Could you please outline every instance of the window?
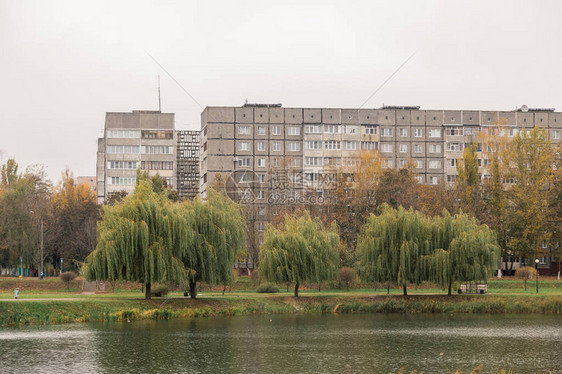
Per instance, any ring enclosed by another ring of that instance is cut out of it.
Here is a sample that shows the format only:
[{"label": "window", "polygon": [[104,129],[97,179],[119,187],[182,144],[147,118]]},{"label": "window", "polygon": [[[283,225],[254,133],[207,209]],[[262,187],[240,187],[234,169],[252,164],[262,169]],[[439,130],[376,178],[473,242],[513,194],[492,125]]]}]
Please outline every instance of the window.
[{"label": "window", "polygon": [[368,135],[372,135],[376,134],[376,126],[365,126],[364,129],[364,133]]},{"label": "window", "polygon": [[558,139],[556,140],[560,139],[560,130],[552,130],[552,139]]},{"label": "window", "polygon": [[382,128],[381,131],[381,137],[392,137],[393,135],[393,129],[391,128]]},{"label": "window", "polygon": [[430,160],[428,163],[428,168],[431,169],[440,169],[441,167],[441,161],[437,160]]},{"label": "window", "polygon": [[258,209],[258,215],[265,215],[265,213],[266,211],[264,206],[259,206]]},{"label": "window", "polygon": [[281,135],[281,127],[279,126],[274,126],[273,129],[273,135]]},{"label": "window", "polygon": [[324,144],[325,145],[324,148],[330,150],[337,150],[341,149],[341,142],[339,141],[335,141],[331,140],[333,141],[325,141]]},{"label": "window", "polygon": [[406,160],[401,159],[400,161],[399,159],[399,168],[404,168],[404,167],[406,164]]},{"label": "window", "polygon": [[305,149],[311,150],[312,149],[321,149],[322,147],[322,141],[305,141]]},{"label": "window", "polygon": [[173,139],[173,131],[155,130],[142,130],[141,135],[142,139]]},{"label": "window", "polygon": [[137,154],[139,153],[140,147],[139,146],[119,145],[108,145],[107,148],[107,152],[110,153],[124,153],[122,154],[133,153]]},{"label": "window", "polygon": [[109,180],[110,183],[108,184],[117,185],[135,185],[136,183],[136,177],[111,177]]},{"label": "window", "polygon": [[317,134],[322,133],[322,125],[305,125],[305,133],[310,134],[315,133]]},{"label": "window", "polygon": [[457,159],[447,159],[446,163],[448,165],[446,166],[452,167],[456,167],[457,165]]},{"label": "window", "polygon": [[305,157],[305,166],[322,166],[323,162],[322,157]]},{"label": "window", "polygon": [[422,144],[414,144],[414,153],[422,153],[423,151],[423,149]]},{"label": "window", "polygon": [[249,151],[250,149],[250,143],[248,142],[239,142],[238,145],[238,151]]},{"label": "window", "polygon": [[300,135],[300,127],[297,127],[292,126],[288,127],[288,135],[291,136],[296,136]]},{"label": "window", "polygon": [[288,151],[293,152],[300,151],[300,143],[294,142],[289,142],[288,145]]},{"label": "window", "polygon": [[238,129],[238,134],[241,135],[250,135],[250,126],[239,126]]},{"label": "window", "polygon": [[362,141],[361,144],[361,149],[366,150],[374,150],[378,149],[377,142]]},{"label": "window", "polygon": [[423,183],[423,177],[421,176],[415,176],[416,181],[419,183]]},{"label": "window", "polygon": [[340,133],[340,126],[338,125],[324,125],[324,133],[332,133],[330,134]]},{"label": "window", "polygon": [[457,175],[447,175],[447,182],[450,183],[455,183],[457,179]]},{"label": "window", "polygon": [[439,177],[435,176],[431,176],[430,179],[430,183],[433,185],[437,185],[439,182]]},{"label": "window", "polygon": [[357,141],[344,141],[344,150],[358,150],[359,146],[359,142]]},{"label": "window", "polygon": [[172,147],[168,146],[143,146],[143,153],[146,154],[172,154]]},{"label": "window", "polygon": [[140,131],[136,130],[108,130],[107,133],[107,137],[110,138],[139,138],[142,136],[141,135]]},{"label": "window", "polygon": [[281,151],[281,143],[279,142],[273,142],[272,146],[272,150],[277,152],[280,151]]},{"label": "window", "polygon": [[393,168],[394,166],[394,164],[393,160],[385,160],[383,163],[383,167],[388,168]]},{"label": "window", "polygon": [[301,165],[301,159],[299,158],[293,158],[291,161],[291,162],[290,166],[295,167],[300,167]]},{"label": "window", "polygon": [[266,135],[266,127],[262,126],[259,126],[257,130],[257,134],[260,135]]},{"label": "window", "polygon": [[407,134],[407,128],[400,128],[399,131],[399,136],[401,137],[405,137],[409,136]]},{"label": "window", "polygon": [[264,158],[258,158],[257,166],[260,167],[266,167],[266,159]]},{"label": "window", "polygon": [[173,162],[171,161],[142,161],[141,164],[141,169],[144,170],[173,170]]},{"label": "window", "polygon": [[446,133],[447,135],[454,136],[461,136],[463,135],[463,131],[462,127],[454,127],[452,128],[447,128]]},{"label": "window", "polygon": [[265,194],[264,190],[258,190],[257,193],[257,199],[265,199]]},{"label": "window", "polygon": [[324,159],[323,157],[324,165],[327,166],[337,166],[341,165],[341,158],[339,157],[325,157]]},{"label": "window", "polygon": [[422,137],[423,133],[423,129],[421,128],[415,128],[414,131],[414,137]]},{"label": "window", "polygon": [[406,153],[407,151],[407,144],[400,144],[399,147],[399,152],[402,153]]},{"label": "window", "polygon": [[357,134],[358,132],[358,127],[356,126],[351,126],[347,125],[349,126],[345,126],[345,133],[348,134]]},{"label": "window", "polygon": [[266,150],[266,146],[264,142],[258,142],[257,145],[257,150],[260,151],[264,151]]},{"label": "window", "polygon": [[459,143],[447,143],[447,151],[461,151],[463,148],[463,144]]},{"label": "window", "polygon": [[423,160],[416,160],[416,168],[418,169],[422,169],[423,167]]},{"label": "window", "polygon": [[429,129],[429,137],[432,138],[436,138],[441,137],[441,130],[439,129]]},{"label": "window", "polygon": [[464,135],[467,136],[473,136],[478,134],[479,130],[478,128],[474,127],[467,127],[465,128],[464,129]]},{"label": "window", "polygon": [[429,147],[429,153],[440,153],[441,151],[441,144],[430,144]]},{"label": "window", "polygon": [[385,143],[386,144],[381,144],[381,152],[388,153],[394,152],[393,151],[393,144]]},{"label": "window", "polygon": [[251,165],[251,159],[249,158],[239,158],[238,161],[238,166],[241,167],[250,167]]},{"label": "window", "polygon": [[109,161],[108,164],[108,168],[111,169],[137,169],[138,167],[138,162],[136,161]]},{"label": "window", "polygon": [[265,183],[265,174],[258,174],[258,181],[261,183]]}]

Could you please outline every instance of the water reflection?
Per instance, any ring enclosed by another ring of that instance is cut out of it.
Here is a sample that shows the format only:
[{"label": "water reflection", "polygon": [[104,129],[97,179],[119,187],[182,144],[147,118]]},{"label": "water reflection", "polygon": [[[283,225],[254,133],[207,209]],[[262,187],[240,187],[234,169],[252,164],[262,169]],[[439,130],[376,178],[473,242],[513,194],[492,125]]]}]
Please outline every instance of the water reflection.
[{"label": "water reflection", "polygon": [[294,315],[260,316],[124,323],[90,324],[0,330],[0,372],[82,372],[122,373],[126,372],[195,373],[233,372],[238,373],[299,373],[308,372],[341,373],[367,372],[382,373],[396,372],[403,366],[408,372],[415,369],[427,372],[452,372],[457,369],[468,371],[483,363],[485,372],[494,372],[497,368],[507,366],[517,368],[517,372],[535,372],[539,370],[562,370],[562,318],[558,316],[403,315],[372,315]]}]

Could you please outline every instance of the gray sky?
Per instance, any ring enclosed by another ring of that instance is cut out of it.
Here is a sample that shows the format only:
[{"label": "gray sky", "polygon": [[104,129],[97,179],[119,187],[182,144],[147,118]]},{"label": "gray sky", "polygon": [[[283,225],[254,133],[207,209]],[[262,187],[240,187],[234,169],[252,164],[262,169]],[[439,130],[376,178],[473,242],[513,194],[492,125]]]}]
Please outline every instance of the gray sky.
[{"label": "gray sky", "polygon": [[66,165],[77,175],[95,175],[96,142],[103,132],[105,111],[157,110],[157,74],[161,75],[162,111],[176,113],[176,129],[199,129],[201,109],[144,53],[149,52],[203,105],[242,105],[246,97],[250,102],[281,103],[286,107],[358,107],[413,52],[418,51],[405,67],[365,106],[398,105],[419,105],[424,109],[487,109],[510,110],[523,104],[533,107],[556,107],[562,111],[562,21],[562,2],[556,1],[247,1],[48,1],[0,0],[0,162],[14,156],[21,166],[37,163],[45,164],[50,178],[57,182]]}]

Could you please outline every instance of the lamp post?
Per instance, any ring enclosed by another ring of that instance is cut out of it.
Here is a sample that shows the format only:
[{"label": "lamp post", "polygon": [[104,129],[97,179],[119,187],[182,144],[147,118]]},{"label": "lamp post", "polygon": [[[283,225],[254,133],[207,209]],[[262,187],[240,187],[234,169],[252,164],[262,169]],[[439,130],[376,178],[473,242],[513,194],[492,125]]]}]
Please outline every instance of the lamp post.
[{"label": "lamp post", "polygon": [[536,290],[537,294],[539,292],[538,283],[538,275],[539,277],[538,268],[539,259],[535,259],[536,278]]}]

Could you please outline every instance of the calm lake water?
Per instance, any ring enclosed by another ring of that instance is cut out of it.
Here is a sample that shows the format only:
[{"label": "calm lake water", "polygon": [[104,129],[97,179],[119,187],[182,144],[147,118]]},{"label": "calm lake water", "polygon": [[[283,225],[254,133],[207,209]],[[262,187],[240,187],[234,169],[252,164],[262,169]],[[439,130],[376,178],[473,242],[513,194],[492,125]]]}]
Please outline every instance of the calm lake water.
[{"label": "calm lake water", "polygon": [[421,315],[356,314],[352,315],[296,315],[250,316],[164,321],[144,321],[128,323],[82,324],[46,327],[29,327],[13,329],[0,329],[0,373],[41,373],[45,372],[88,373],[100,372],[109,373],[395,373],[403,366],[408,373],[414,369],[428,373],[452,373],[456,368],[468,372],[482,363],[485,372],[493,372],[502,367],[511,367],[518,373],[534,373],[540,370],[562,371],[562,316]]}]

